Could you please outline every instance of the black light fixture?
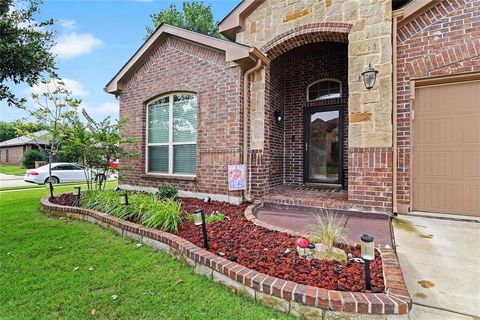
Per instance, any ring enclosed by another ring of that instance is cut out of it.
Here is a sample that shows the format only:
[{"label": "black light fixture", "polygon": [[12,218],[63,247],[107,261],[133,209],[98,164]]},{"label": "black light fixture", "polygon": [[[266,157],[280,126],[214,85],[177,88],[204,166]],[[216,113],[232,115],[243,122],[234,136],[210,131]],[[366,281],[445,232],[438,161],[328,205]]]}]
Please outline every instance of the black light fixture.
[{"label": "black light fixture", "polygon": [[73,188],[74,190],[73,195],[77,197],[76,203],[77,201],[77,206],[79,205],[80,201],[81,191],[81,187],[79,186],[77,186]]},{"label": "black light fixture", "polygon": [[279,111],[274,111],[274,115],[275,119],[278,123],[281,123],[283,120],[283,114]]},{"label": "black light fixture", "polygon": [[204,210],[200,208],[199,208],[195,210],[194,215],[194,224],[197,226],[202,226],[202,232],[204,244],[205,249],[209,250],[208,240],[207,235],[206,224],[205,219]]},{"label": "black light fixture", "polygon": [[127,206],[129,204],[128,199],[128,194],[126,193],[122,193],[124,194],[120,194],[120,204],[123,205]]},{"label": "black light fixture", "polygon": [[370,62],[367,68],[361,75],[362,75],[365,87],[369,90],[372,89],[376,81],[377,73],[378,75],[378,70],[374,69]]},{"label": "black light fixture", "polygon": [[211,202],[211,198],[208,196],[206,196],[203,200],[203,202],[207,204]]},{"label": "black light fixture", "polygon": [[374,238],[366,234],[363,234],[361,238],[361,255],[364,260],[365,264],[365,278],[366,288],[367,290],[371,290],[371,283],[370,266],[370,262],[374,260],[375,256],[374,247]]}]

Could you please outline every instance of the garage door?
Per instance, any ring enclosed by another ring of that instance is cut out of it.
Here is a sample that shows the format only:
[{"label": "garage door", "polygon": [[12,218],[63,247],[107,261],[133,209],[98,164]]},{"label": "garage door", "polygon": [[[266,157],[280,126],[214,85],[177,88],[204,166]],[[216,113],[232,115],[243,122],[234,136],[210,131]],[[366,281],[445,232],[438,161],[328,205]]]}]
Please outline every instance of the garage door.
[{"label": "garage door", "polygon": [[413,163],[413,210],[480,216],[480,81],[456,83],[416,88],[415,95],[413,128],[414,126]]}]

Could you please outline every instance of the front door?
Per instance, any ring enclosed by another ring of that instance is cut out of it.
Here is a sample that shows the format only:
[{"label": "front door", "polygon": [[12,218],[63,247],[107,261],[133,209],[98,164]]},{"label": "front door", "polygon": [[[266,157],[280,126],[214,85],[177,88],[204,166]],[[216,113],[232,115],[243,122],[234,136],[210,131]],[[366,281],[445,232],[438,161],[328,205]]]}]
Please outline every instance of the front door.
[{"label": "front door", "polygon": [[307,108],[305,112],[305,135],[304,166],[305,170],[304,175],[304,181],[312,183],[320,183],[341,184],[342,178],[342,123],[340,107],[321,107],[319,108]]}]

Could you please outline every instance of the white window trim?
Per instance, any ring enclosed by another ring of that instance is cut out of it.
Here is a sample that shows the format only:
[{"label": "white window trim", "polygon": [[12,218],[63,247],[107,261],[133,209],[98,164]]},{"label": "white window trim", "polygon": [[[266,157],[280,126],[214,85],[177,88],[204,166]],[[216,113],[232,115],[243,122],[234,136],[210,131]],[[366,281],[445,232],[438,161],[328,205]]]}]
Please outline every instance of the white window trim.
[{"label": "white window trim", "polygon": [[[145,144],[145,173],[149,175],[154,175],[162,177],[174,176],[177,177],[196,177],[196,174],[176,173],[173,172],[174,167],[173,156],[173,152],[174,146],[179,145],[197,145],[197,140],[192,141],[184,142],[173,142],[173,96],[176,95],[182,95],[182,94],[194,96],[197,98],[197,138],[198,140],[198,99],[196,94],[191,92],[173,92],[159,97],[152,101],[146,104],[146,121]],[[167,97],[169,98],[169,121],[168,125],[169,127],[168,142],[162,143],[149,143],[149,106],[158,101]],[[168,172],[149,172],[149,146],[168,146],[168,162]]]},{"label": "white window trim", "polygon": [[310,97],[309,91],[312,86],[317,84],[321,82],[327,81],[331,81],[339,83],[339,98],[343,97],[342,96],[342,92],[343,88],[342,83],[340,80],[333,78],[324,78],[313,82],[307,86],[306,93],[306,97],[307,101],[320,101],[334,99],[339,99],[337,98],[332,98],[320,100],[311,100]]}]

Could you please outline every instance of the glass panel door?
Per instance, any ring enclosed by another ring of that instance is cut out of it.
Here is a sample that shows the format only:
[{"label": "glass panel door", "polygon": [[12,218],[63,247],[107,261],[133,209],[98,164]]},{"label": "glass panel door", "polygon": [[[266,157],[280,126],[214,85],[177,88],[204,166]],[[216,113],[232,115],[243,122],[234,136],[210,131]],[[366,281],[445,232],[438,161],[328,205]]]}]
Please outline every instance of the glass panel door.
[{"label": "glass panel door", "polygon": [[340,183],[341,179],[341,136],[341,126],[340,113],[338,108],[328,108],[328,110],[308,110],[306,115],[306,133],[305,154],[306,182]]}]

